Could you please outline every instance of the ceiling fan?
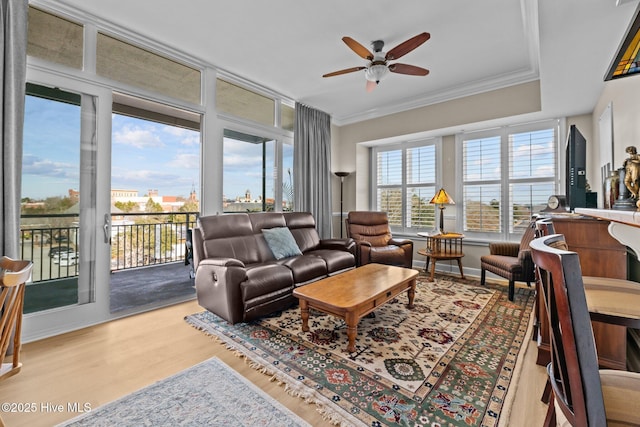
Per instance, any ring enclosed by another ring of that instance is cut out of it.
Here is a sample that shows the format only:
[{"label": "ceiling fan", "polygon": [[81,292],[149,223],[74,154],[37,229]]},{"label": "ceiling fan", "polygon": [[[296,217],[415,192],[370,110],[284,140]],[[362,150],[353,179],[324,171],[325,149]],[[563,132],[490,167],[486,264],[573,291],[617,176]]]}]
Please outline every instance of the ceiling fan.
[{"label": "ceiling fan", "polygon": [[380,40],[372,41],[373,53],[352,38],[348,37],[342,37],[343,42],[358,55],[370,62],[365,66],[354,67],[337,71],[323,75],[323,77],[329,77],[364,70],[367,83],[366,88],[367,92],[372,91],[381,80],[390,72],[402,74],[421,76],[425,76],[430,72],[427,69],[411,65],[398,63],[390,64],[388,62],[398,59],[410,52],[425,42],[430,39],[430,33],[424,32],[405,41],[387,52],[383,52],[384,42]]}]

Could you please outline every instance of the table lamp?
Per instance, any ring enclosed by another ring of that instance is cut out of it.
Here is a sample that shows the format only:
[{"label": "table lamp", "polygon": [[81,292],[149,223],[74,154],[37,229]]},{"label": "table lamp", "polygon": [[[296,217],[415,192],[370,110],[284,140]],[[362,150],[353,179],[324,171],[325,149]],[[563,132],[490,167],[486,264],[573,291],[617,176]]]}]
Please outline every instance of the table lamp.
[{"label": "table lamp", "polygon": [[431,204],[435,204],[439,205],[440,211],[440,234],[445,234],[443,227],[443,223],[444,219],[443,212],[445,208],[444,204],[445,205],[449,205],[447,204],[453,205],[455,204],[454,200],[449,196],[443,188],[441,188],[430,201]]}]

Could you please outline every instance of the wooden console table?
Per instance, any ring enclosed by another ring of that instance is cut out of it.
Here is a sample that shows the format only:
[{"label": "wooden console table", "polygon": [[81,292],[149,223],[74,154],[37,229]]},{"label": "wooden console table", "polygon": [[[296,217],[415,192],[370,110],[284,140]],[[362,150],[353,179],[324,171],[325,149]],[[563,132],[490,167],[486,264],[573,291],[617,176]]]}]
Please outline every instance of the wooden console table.
[{"label": "wooden console table", "polygon": [[462,251],[462,241],[464,235],[457,233],[431,234],[426,233],[418,233],[419,236],[426,238],[426,248],[418,250],[418,254],[426,257],[426,262],[425,271],[428,271],[430,262],[431,264],[430,280],[433,281],[434,277],[436,261],[441,260],[456,260],[461,274],[461,278],[465,279],[461,259],[465,255]]}]

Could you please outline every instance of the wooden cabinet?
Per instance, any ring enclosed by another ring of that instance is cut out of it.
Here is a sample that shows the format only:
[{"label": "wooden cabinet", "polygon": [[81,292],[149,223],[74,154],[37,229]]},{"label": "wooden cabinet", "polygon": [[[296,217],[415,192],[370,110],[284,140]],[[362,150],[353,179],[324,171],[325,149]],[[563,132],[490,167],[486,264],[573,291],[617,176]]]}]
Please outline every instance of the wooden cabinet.
[{"label": "wooden cabinet", "polygon": [[[608,229],[609,221],[577,216],[554,216],[552,220],[556,233],[563,234],[570,250],[579,253],[582,272],[583,276],[592,276],[627,279],[627,248],[609,235]],[[592,325],[601,368],[626,370],[627,366],[627,332],[626,327],[592,321]],[[541,301],[541,294],[538,292],[538,347],[537,364],[546,365],[550,362],[549,347],[548,324],[544,307],[544,301]]]}]

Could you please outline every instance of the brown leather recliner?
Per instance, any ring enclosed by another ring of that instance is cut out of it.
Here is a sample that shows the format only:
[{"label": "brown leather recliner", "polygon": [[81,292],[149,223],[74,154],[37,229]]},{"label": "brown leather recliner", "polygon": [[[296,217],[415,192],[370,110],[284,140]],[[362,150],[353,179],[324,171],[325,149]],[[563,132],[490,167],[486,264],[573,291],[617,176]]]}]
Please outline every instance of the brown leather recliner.
[{"label": "brown leather recliner", "polygon": [[347,236],[356,242],[356,260],[358,267],[370,263],[377,263],[412,268],[413,252],[413,241],[406,239],[393,239],[386,212],[364,211],[351,211],[345,220]]}]

